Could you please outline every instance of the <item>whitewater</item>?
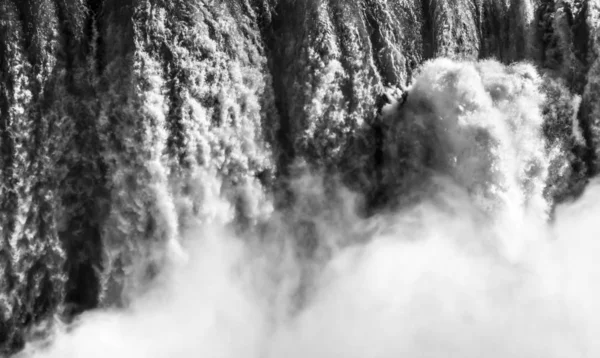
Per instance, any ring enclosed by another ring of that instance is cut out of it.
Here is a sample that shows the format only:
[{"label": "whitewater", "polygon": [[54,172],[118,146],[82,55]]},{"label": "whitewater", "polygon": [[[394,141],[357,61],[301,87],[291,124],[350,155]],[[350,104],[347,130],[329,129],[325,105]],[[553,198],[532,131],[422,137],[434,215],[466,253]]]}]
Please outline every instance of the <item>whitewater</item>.
[{"label": "whitewater", "polygon": [[[367,211],[365,194],[346,186],[338,175],[297,162],[288,179],[287,206],[281,206],[281,198],[257,185],[244,186],[244,211],[253,213],[242,225],[238,221],[239,205],[224,194],[227,184],[214,172],[201,166],[190,167],[186,191],[173,191],[172,177],[164,176],[154,184],[161,195],[155,204],[165,221],[155,224],[168,233],[166,244],[151,245],[144,254],[135,257],[119,305],[84,312],[69,323],[58,315],[36,328],[18,357],[76,358],[81,357],[237,357],[260,358],[291,357],[463,357],[597,357],[600,353],[600,292],[599,243],[600,181],[592,178],[579,198],[557,203],[553,201],[569,171],[569,145],[583,141],[576,115],[566,118],[569,130],[564,136],[549,137],[541,107],[552,93],[534,65],[525,62],[506,66],[495,61],[459,61],[440,58],[422,64],[403,96],[393,97],[380,111],[385,144],[382,150],[386,165],[377,184],[386,188],[387,202]],[[158,119],[163,117],[159,96],[149,99],[148,106]],[[569,95],[563,105],[576,114],[581,98]],[[160,263],[160,268],[147,277],[148,260]],[[190,194],[200,199],[200,206],[191,210]],[[153,165],[157,172],[164,170],[158,161]]]}]

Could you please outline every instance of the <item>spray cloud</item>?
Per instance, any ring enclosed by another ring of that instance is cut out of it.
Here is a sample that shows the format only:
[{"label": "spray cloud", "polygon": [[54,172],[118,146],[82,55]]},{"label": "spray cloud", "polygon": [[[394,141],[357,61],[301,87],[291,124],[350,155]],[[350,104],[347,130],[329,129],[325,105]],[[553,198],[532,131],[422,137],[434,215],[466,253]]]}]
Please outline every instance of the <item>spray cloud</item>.
[{"label": "spray cloud", "polygon": [[324,189],[327,178],[307,174],[295,179],[291,186],[297,200],[286,212],[272,211],[268,219],[243,233],[231,229],[232,206],[219,195],[218,185],[206,190],[204,214],[179,233],[186,258],[178,254],[147,291],[127,308],[86,313],[73,325],[56,330],[49,341],[30,343],[20,357],[228,357],[270,358],[281,357],[374,357],[593,357],[600,353],[598,307],[600,292],[593,285],[600,276],[594,260],[600,251],[596,238],[600,233],[595,217],[600,213],[600,184],[592,183],[579,201],[557,207],[554,221],[547,221],[549,205],[543,194],[553,153],[545,145],[542,134],[540,78],[530,65],[505,66],[489,61],[475,64],[440,59],[424,65],[411,88],[406,104],[385,108],[388,125],[386,154],[396,164],[387,166],[384,180],[395,196],[409,197],[391,210],[363,219],[352,208],[358,196],[342,188],[332,194]]}]

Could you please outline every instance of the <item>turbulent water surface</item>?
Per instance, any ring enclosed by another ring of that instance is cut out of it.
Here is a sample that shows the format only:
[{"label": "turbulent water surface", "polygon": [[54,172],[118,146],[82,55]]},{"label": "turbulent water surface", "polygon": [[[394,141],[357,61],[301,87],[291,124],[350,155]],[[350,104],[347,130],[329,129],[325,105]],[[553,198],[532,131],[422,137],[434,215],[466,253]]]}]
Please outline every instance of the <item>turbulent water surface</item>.
[{"label": "turbulent water surface", "polygon": [[264,358],[287,357],[597,357],[600,353],[600,289],[599,238],[600,184],[595,177],[600,170],[600,0],[0,0],[0,355],[20,357],[235,357]]}]

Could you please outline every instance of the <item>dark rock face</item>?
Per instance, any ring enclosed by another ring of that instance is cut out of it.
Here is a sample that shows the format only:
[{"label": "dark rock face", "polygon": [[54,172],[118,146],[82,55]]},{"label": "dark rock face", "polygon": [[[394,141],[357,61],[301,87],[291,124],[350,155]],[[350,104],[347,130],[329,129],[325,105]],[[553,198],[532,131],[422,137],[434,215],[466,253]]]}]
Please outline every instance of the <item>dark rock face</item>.
[{"label": "dark rock face", "polygon": [[[127,303],[127,293],[140,289],[132,283],[151,279],[164,258],[152,254],[172,240],[197,211],[204,194],[197,184],[205,171],[223,178],[222,194],[235,203],[240,221],[251,222],[262,214],[245,192],[250,187],[270,192],[280,190],[293,162],[304,161],[312,168],[338,173],[347,185],[366,194],[372,207],[385,204],[388,193],[386,185],[386,160],[392,123],[386,123],[378,113],[386,92],[413,101],[404,87],[411,83],[423,61],[441,56],[469,60],[493,58],[505,63],[524,60],[536,64],[545,75],[541,85],[547,96],[542,109],[548,146],[560,146],[565,154],[554,163],[549,175],[557,177],[546,190],[548,196],[562,201],[581,190],[588,176],[598,173],[600,162],[600,7],[595,0],[496,1],[418,0],[231,0],[217,2],[200,0],[0,0],[0,355],[20,348],[27,328],[57,313],[69,316],[94,307]],[[581,127],[581,140],[572,139],[574,117]]]}]

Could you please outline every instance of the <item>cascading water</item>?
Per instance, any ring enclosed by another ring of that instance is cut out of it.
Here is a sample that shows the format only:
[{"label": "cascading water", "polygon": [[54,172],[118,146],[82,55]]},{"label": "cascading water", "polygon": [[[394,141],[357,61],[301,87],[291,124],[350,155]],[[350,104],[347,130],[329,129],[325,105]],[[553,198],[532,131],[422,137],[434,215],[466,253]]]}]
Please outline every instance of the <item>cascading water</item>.
[{"label": "cascading water", "polygon": [[599,277],[596,214],[600,214],[598,172],[599,1],[538,1],[254,0],[234,1],[186,0],[0,0],[0,354],[22,357],[398,357],[566,357],[596,357],[599,353],[600,319],[595,319],[600,293],[593,284]]}]

